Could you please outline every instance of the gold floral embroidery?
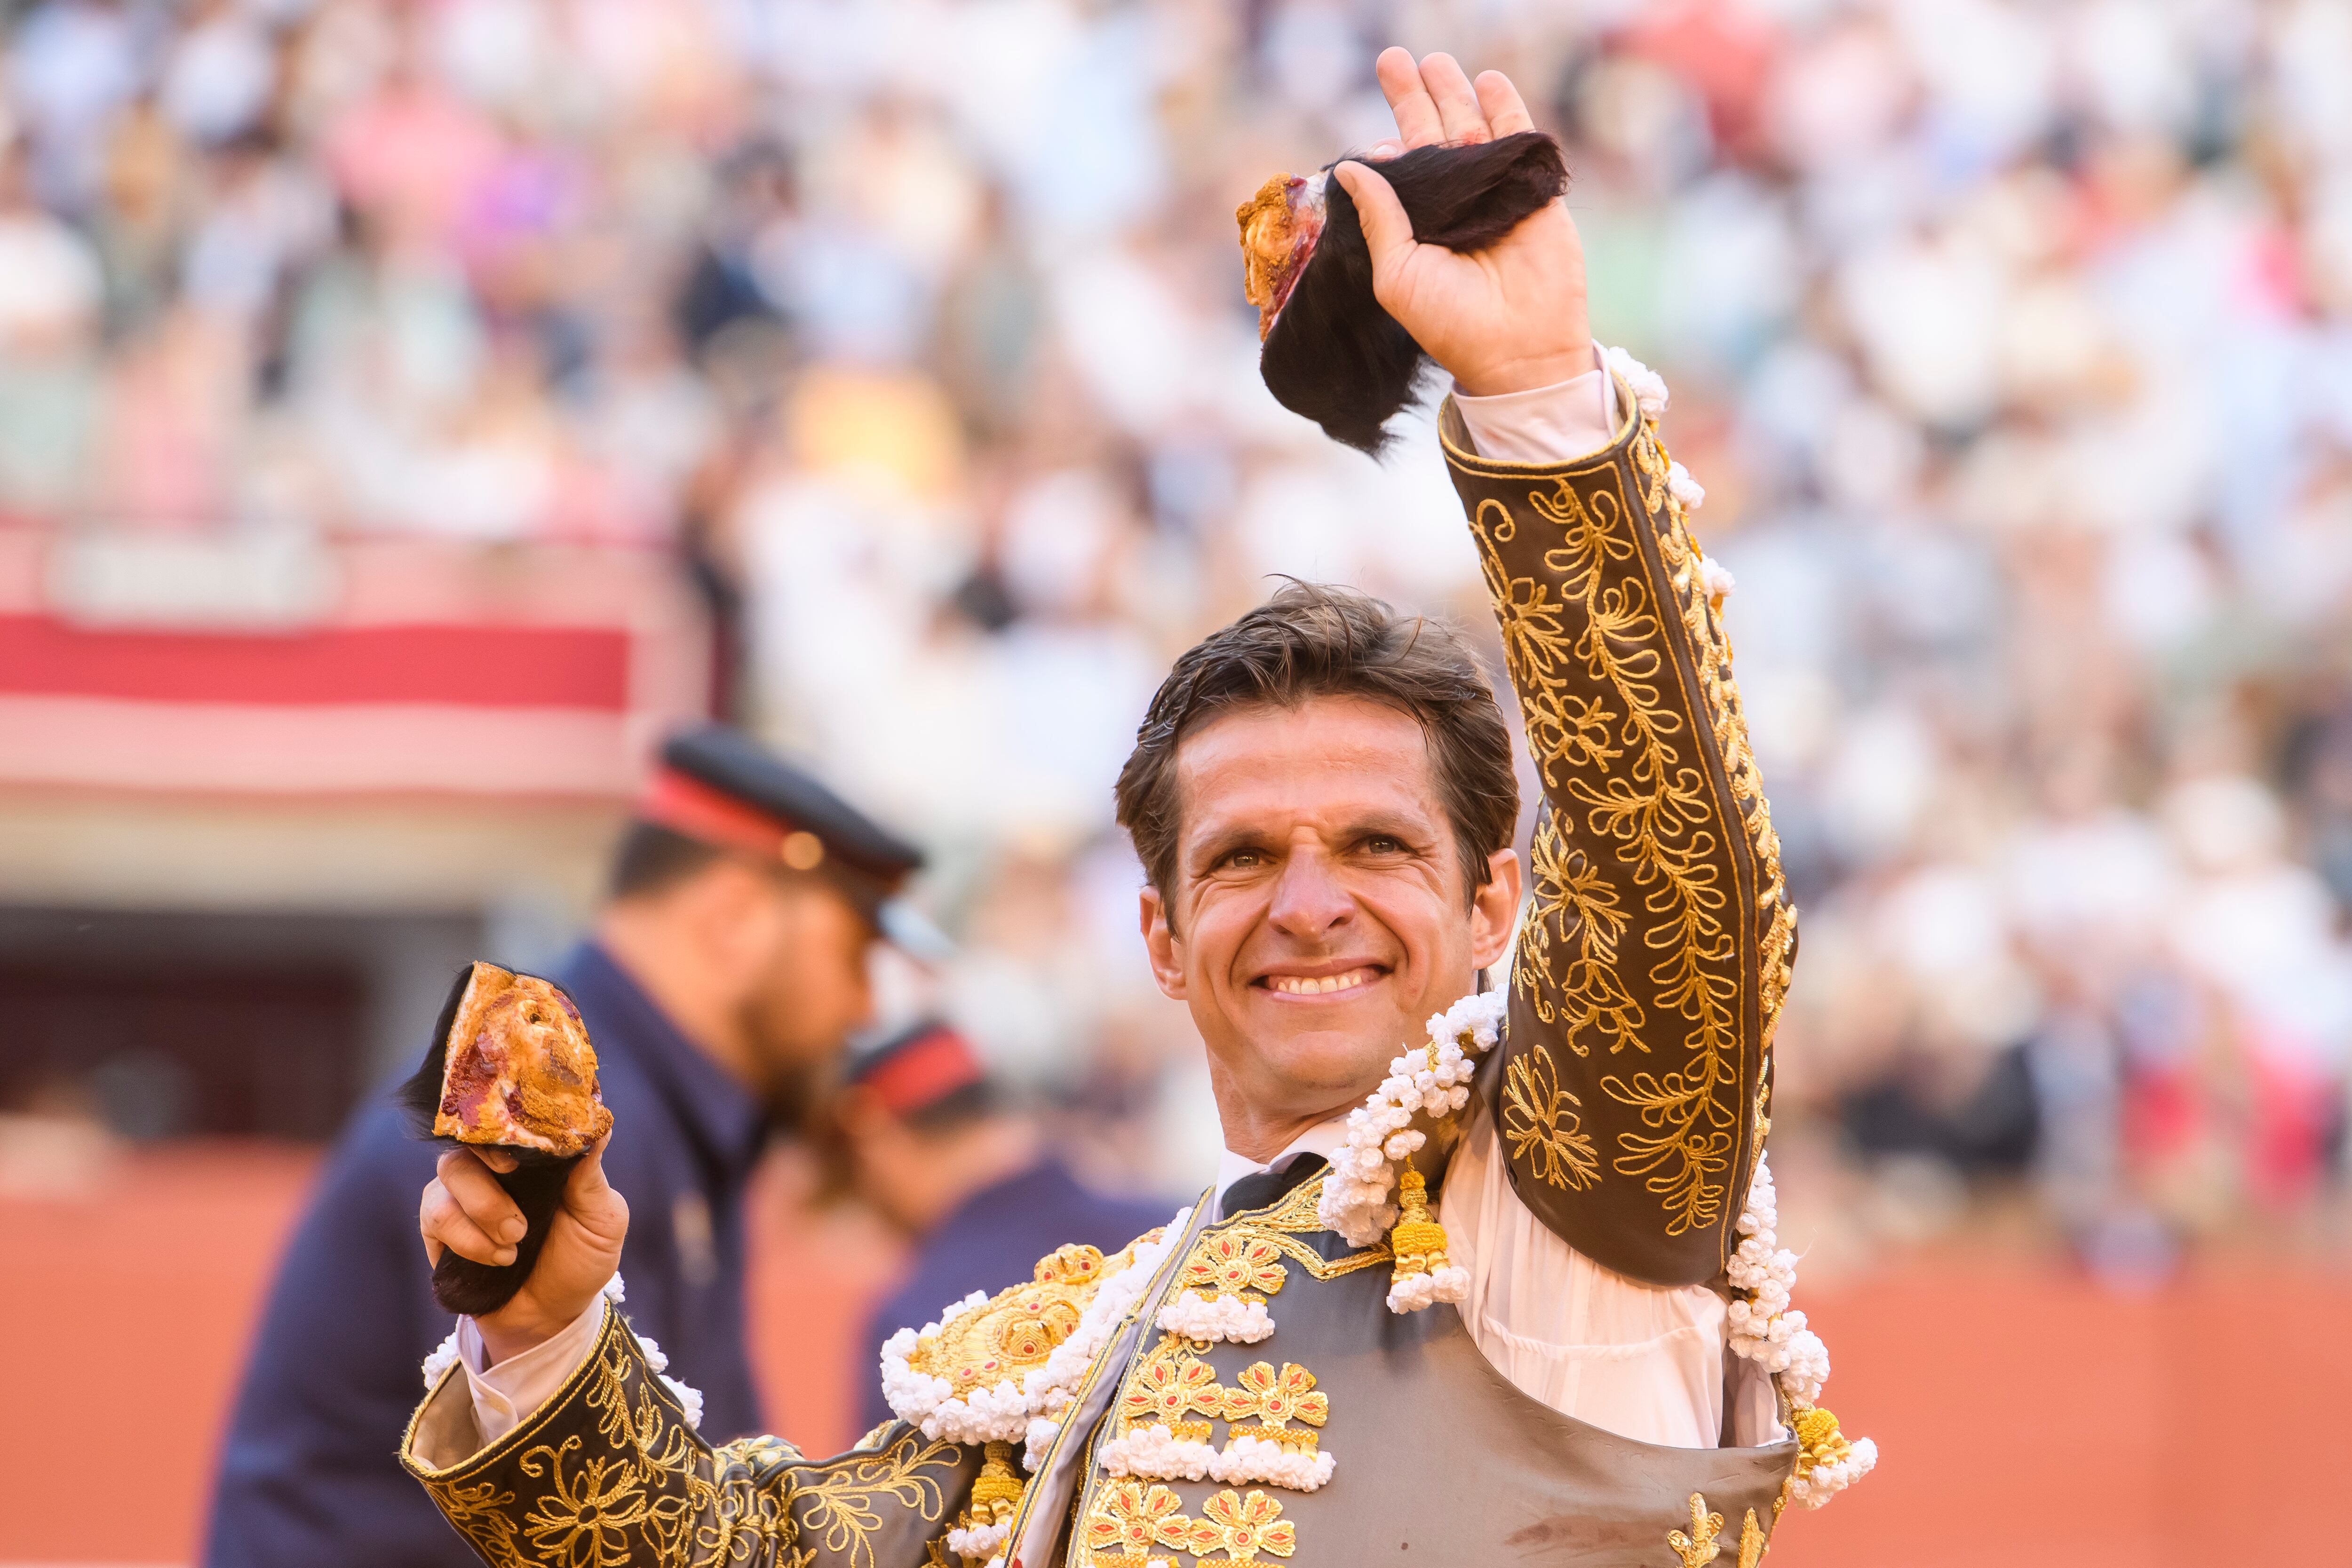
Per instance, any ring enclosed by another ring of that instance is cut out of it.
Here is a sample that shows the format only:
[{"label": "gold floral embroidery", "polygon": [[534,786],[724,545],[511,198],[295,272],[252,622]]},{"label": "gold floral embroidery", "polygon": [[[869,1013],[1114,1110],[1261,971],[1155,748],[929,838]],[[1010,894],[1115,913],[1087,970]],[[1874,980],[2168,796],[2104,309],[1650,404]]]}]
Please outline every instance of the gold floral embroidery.
[{"label": "gold floral embroidery", "polygon": [[803,1530],[824,1530],[823,1547],[860,1568],[876,1568],[873,1537],[883,1524],[880,1506],[884,1501],[935,1522],[944,1514],[946,1500],[938,1477],[929,1472],[930,1468],[955,1464],[960,1451],[952,1442],[926,1440],[910,1429],[884,1450],[831,1464],[795,1482],[793,1497]]},{"label": "gold floral embroidery", "polygon": [[1292,1417],[1318,1428],[1328,1421],[1329,1396],[1316,1389],[1317,1378],[1304,1367],[1289,1363],[1284,1364],[1278,1374],[1271,1363],[1258,1362],[1244,1369],[1238,1378],[1239,1386],[1223,1390],[1222,1413],[1230,1423],[1257,1418],[1268,1428],[1281,1427]]},{"label": "gold floral embroidery", "polygon": [[524,1531],[541,1562],[571,1568],[599,1568],[629,1561],[629,1533],[646,1521],[649,1505],[641,1471],[625,1459],[588,1457],[572,1477],[566,1479],[564,1460],[581,1447],[578,1437],[570,1437],[557,1447],[534,1448],[520,1463],[524,1473],[534,1479],[545,1476],[549,1486],[525,1514]]},{"label": "gold floral embroidery", "polygon": [[1582,1192],[1596,1183],[1600,1172],[1591,1138],[1582,1131],[1579,1097],[1559,1085],[1549,1047],[1540,1043],[1509,1061],[1505,1076],[1502,1128],[1512,1157],[1526,1160],[1531,1175],[1555,1187]]},{"label": "gold floral embroidery", "polygon": [[1118,1412],[1123,1422],[1135,1425],[1177,1422],[1190,1411],[1215,1417],[1221,1412],[1224,1392],[1217,1385],[1214,1370],[1186,1347],[1186,1343],[1171,1333],[1162,1335],[1122,1395]]},{"label": "gold floral embroidery", "polygon": [[1287,1559],[1297,1549],[1296,1524],[1280,1518],[1283,1503],[1266,1492],[1252,1490],[1244,1496],[1229,1488],[1212,1495],[1202,1506],[1202,1518],[1192,1521],[1183,1545],[1197,1558],[1222,1550],[1232,1562],[1253,1562],[1260,1552]]},{"label": "gold floral embroidery", "polygon": [[1226,1231],[1205,1236],[1190,1256],[1176,1283],[1179,1289],[1193,1289],[1205,1294],[1223,1293],[1238,1297],[1246,1291],[1270,1296],[1280,1291],[1287,1278],[1279,1249],[1273,1241],[1237,1231]]},{"label": "gold floral embroidery", "polygon": [[494,1479],[470,1485],[448,1484],[433,1488],[433,1495],[452,1524],[471,1542],[487,1561],[499,1568],[521,1563],[516,1521],[509,1511],[517,1499],[514,1490],[499,1488]]},{"label": "gold floral embroidery", "polygon": [[1708,1511],[1703,1495],[1694,1491],[1689,1500],[1691,1528],[1688,1533],[1677,1528],[1668,1533],[1667,1543],[1678,1557],[1683,1568],[1701,1568],[1716,1560],[1720,1551],[1717,1537],[1725,1522],[1723,1514]]},{"label": "gold floral embroidery", "polygon": [[1184,1548],[1195,1523],[1181,1512],[1181,1501],[1168,1487],[1127,1479],[1107,1487],[1084,1525],[1083,1537],[1088,1551],[1097,1552],[1117,1550],[1126,1561],[1147,1558],[1150,1547],[1158,1544]]}]

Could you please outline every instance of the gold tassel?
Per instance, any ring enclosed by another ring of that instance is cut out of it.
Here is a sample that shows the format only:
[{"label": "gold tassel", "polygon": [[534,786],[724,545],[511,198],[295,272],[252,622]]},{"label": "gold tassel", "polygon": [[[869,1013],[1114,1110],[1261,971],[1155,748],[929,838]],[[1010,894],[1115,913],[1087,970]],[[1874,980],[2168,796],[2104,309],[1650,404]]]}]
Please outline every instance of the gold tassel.
[{"label": "gold tassel", "polygon": [[999,1523],[1011,1519],[1024,1491],[1024,1483],[1012,1469],[1012,1444],[1008,1441],[991,1441],[985,1444],[983,1468],[972,1485],[971,1495],[971,1513],[974,1525]]},{"label": "gold tassel", "polygon": [[1400,1217],[1390,1236],[1393,1257],[1392,1283],[1415,1275],[1432,1273],[1449,1266],[1446,1232],[1431,1216],[1427,1206],[1425,1178],[1417,1168],[1407,1162],[1400,1176]]}]

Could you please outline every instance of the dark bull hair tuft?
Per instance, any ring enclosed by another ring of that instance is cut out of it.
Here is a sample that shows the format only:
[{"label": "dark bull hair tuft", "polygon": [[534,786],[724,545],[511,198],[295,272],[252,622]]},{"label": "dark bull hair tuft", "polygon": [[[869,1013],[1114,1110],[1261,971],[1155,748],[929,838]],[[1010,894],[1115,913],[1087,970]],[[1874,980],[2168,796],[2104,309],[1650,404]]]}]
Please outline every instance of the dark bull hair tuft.
[{"label": "dark bull hair tuft", "polygon": [[[1428,360],[1419,345],[1379,304],[1373,293],[1371,259],[1354,201],[1335,177],[1327,181],[1324,232],[1262,346],[1261,372],[1267,388],[1284,407],[1318,423],[1328,436],[1377,457],[1389,443],[1388,421],[1413,402]],[[1357,160],[1377,169],[1394,190],[1418,239],[1467,254],[1491,246],[1565,191],[1569,177],[1560,147],[1549,134],[1529,131],[1482,143],[1423,146],[1386,161]]]}]

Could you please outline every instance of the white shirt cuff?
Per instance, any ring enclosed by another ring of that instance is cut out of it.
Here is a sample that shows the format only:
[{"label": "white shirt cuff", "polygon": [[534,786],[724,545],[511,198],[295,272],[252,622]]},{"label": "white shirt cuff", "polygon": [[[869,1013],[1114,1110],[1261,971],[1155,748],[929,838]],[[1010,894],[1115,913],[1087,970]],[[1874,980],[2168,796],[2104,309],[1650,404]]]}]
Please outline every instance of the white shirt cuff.
[{"label": "white shirt cuff", "polygon": [[1547,386],[1480,398],[1454,392],[1454,398],[1477,455],[1500,462],[1552,465],[1572,461],[1609,445],[1616,426],[1612,378],[1598,365],[1600,351],[1595,346],[1596,370]]},{"label": "white shirt cuff", "polygon": [[601,1295],[578,1319],[552,1337],[526,1352],[488,1367],[487,1351],[473,1318],[460,1316],[457,1326],[458,1364],[467,1376],[480,1441],[485,1447],[512,1431],[558,1391],[593,1349],[606,1303]]}]

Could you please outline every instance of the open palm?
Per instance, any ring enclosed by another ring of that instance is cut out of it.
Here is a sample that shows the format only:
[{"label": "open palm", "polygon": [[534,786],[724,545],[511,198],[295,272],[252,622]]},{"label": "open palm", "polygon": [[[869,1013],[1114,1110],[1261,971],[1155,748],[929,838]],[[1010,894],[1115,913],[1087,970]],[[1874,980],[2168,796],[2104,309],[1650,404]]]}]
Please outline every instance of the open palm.
[{"label": "open palm", "polygon": [[[1546,386],[1593,369],[1580,240],[1563,200],[1555,200],[1485,251],[1467,255],[1413,240],[1410,221],[1386,181],[1364,163],[1342,162],[1334,172],[1356,203],[1373,265],[1375,297],[1466,394],[1491,395]],[[1396,150],[1445,142],[1481,142],[1534,128],[1520,96],[1502,72],[1486,71],[1473,85],[1452,57],[1434,53],[1417,64],[1407,50],[1392,47],[1381,54],[1375,68],[1402,139]]]}]

